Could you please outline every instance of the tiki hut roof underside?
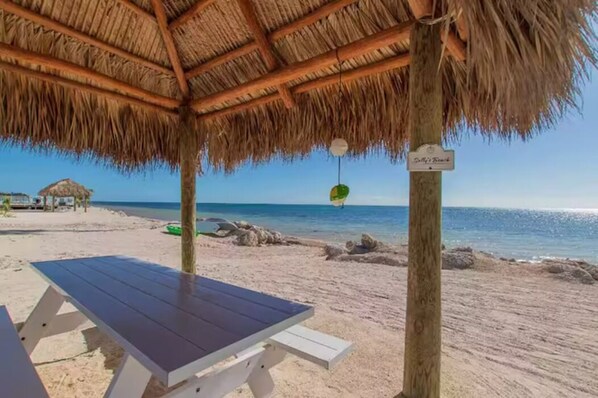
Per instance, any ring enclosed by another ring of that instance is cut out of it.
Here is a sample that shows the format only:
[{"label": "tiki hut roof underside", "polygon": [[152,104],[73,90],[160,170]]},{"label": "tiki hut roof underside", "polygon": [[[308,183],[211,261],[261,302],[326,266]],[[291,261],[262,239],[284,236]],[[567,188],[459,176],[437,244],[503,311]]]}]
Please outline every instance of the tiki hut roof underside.
[{"label": "tiki hut roof underside", "polygon": [[580,84],[596,61],[596,38],[591,26],[598,19],[595,0],[474,1],[466,0],[105,0],[0,0],[0,139],[6,143],[57,150],[70,154],[93,157],[127,170],[161,163],[176,167],[179,161],[178,108],[186,104],[194,110],[193,126],[203,147],[202,157],[215,167],[230,170],[246,160],[261,162],[276,156],[287,158],[304,155],[339,136],[348,140],[353,156],[381,149],[396,159],[403,155],[408,138],[409,33],[415,19],[432,7],[434,16],[425,22],[443,24],[444,58],[439,71],[443,78],[445,138],[454,138],[464,126],[506,138],[527,136],[553,121],[576,102]]}]

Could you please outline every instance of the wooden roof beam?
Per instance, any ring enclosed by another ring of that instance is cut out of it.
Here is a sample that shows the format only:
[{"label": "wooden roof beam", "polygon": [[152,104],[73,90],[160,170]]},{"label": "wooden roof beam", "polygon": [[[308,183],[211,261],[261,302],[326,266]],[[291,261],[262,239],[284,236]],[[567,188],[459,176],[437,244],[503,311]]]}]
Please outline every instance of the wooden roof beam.
[{"label": "wooden roof beam", "polygon": [[465,42],[467,42],[469,38],[469,29],[467,23],[465,19],[462,15],[462,11],[460,11],[460,12],[457,16],[455,22],[457,29],[458,34],[460,39]]},{"label": "wooden roof beam", "polygon": [[[410,62],[410,55],[406,53],[371,64],[354,69],[343,73],[342,82],[344,84],[357,79],[408,66]],[[276,93],[268,95],[237,105],[209,113],[201,115],[199,119],[208,120],[226,116],[273,102],[281,99],[280,95]],[[296,95],[333,85],[338,84],[339,80],[337,75],[331,75],[306,82],[300,84],[291,88],[291,92]]]},{"label": "wooden roof beam", "polygon": [[106,89],[119,91],[126,94],[156,105],[172,109],[177,108],[181,103],[176,99],[160,95],[144,89],[139,88],[79,65],[67,61],[18,48],[4,43],[0,43],[0,54],[11,58],[20,62],[26,62],[35,65],[53,69],[62,72],[66,72],[83,79],[87,79],[101,86]]},{"label": "wooden roof beam", "polygon": [[466,44],[460,39],[452,32],[449,32],[447,37],[443,39],[447,48],[449,53],[459,61],[465,61],[467,52],[466,48]]},{"label": "wooden roof beam", "polygon": [[429,17],[433,15],[433,0],[408,0],[409,6],[416,19],[420,19],[425,17]]},{"label": "wooden roof beam", "polygon": [[[253,35],[268,69],[270,72],[278,69],[280,65],[269,42],[260,25],[253,6],[249,0],[238,0],[241,11],[244,16]],[[296,104],[290,91],[283,83],[276,86],[287,108],[291,108],[296,105]]]},{"label": "wooden roof beam", "polygon": [[187,81],[185,75],[171,32],[168,28],[167,17],[165,9],[162,0],[150,0],[155,13],[158,24],[166,49],[182,94],[184,99],[188,99],[190,95],[190,89]]},{"label": "wooden roof beam", "polygon": [[130,10],[134,12],[138,15],[154,23],[157,23],[156,19],[152,14],[131,1],[132,0],[114,0],[118,3],[122,5]]},{"label": "wooden roof beam", "polygon": [[181,26],[189,20],[193,19],[197,15],[210,5],[216,1],[214,0],[199,0],[191,7],[185,12],[177,18],[170,23],[169,29],[173,30]]},{"label": "wooden roof beam", "polygon": [[127,60],[152,69],[164,74],[173,75],[173,71],[161,65],[126,51],[81,32],[61,23],[39,14],[29,9],[20,6],[8,0],[0,0],[0,9],[17,16],[28,20],[46,28],[65,35],[105,51],[123,58]]},{"label": "wooden roof beam", "polygon": [[[357,2],[359,0],[337,0],[327,4],[298,19],[293,22],[278,29],[267,35],[268,42],[273,42],[302,29],[348,6]],[[202,64],[197,66],[186,72],[187,80],[204,73],[217,66],[233,60],[239,57],[246,55],[259,48],[257,42],[250,42],[236,49],[216,57]]]},{"label": "wooden roof beam", "polygon": [[0,69],[25,76],[31,78],[62,86],[68,88],[73,89],[103,97],[107,99],[114,100],[131,105],[143,107],[149,110],[161,112],[175,116],[179,114],[173,110],[138,99],[97,87],[81,83],[54,75],[29,69],[24,67],[9,63],[0,61]]},{"label": "wooden roof beam", "polygon": [[192,101],[191,105],[195,110],[199,111],[224,102],[261,90],[291,81],[317,71],[334,65],[341,61],[348,60],[391,45],[400,42],[408,40],[413,23],[407,22],[382,31],[336,49],[306,60],[286,66],[255,79],[239,85]]},{"label": "wooden roof beam", "polygon": [[[463,61],[466,59],[466,44],[458,38],[453,32],[448,32],[447,36],[442,38],[449,53],[458,60]],[[409,5],[413,14],[418,20],[424,18],[433,16],[434,9],[433,8],[434,0],[408,0]]]}]

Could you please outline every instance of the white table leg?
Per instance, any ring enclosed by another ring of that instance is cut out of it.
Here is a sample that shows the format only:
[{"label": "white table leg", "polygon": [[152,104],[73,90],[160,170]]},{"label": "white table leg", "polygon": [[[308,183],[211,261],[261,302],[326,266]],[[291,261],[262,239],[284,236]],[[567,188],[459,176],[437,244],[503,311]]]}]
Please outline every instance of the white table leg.
[{"label": "white table leg", "polygon": [[19,331],[19,335],[28,354],[32,353],[41,338],[43,338],[49,329],[51,322],[58,312],[65,300],[63,296],[50,286],[46,290],[44,294]]},{"label": "white table leg", "polygon": [[286,351],[273,346],[266,346],[266,350],[259,367],[255,367],[247,380],[247,382],[254,397],[259,398],[267,398],[271,397],[274,391],[274,381],[270,373],[270,369],[279,363],[283,361],[286,355]]},{"label": "white table leg", "polygon": [[269,370],[264,368],[265,369],[254,369],[253,373],[248,378],[247,382],[252,393],[256,398],[267,398],[271,397],[274,390],[274,382]]},{"label": "white table leg", "polygon": [[270,346],[255,349],[250,352],[246,351],[241,355],[221,369],[210,372],[199,377],[193,377],[180,387],[163,397],[166,398],[222,398],[247,382],[254,396],[258,398],[266,398],[271,396],[274,388],[274,383],[269,373],[269,369],[282,361],[287,353],[283,350]]},{"label": "white table leg", "polygon": [[115,374],[107,391],[104,397],[107,398],[139,398],[143,395],[151,376],[151,372],[129,354],[125,353],[119,368]]}]

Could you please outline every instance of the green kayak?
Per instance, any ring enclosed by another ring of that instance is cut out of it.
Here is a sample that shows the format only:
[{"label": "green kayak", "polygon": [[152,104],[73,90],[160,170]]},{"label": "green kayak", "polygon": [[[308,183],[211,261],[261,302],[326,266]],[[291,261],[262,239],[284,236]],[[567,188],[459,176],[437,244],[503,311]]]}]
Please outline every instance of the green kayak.
[{"label": "green kayak", "polygon": [[[174,235],[181,236],[182,232],[182,228],[180,226],[174,225],[167,225],[166,228],[168,233]],[[201,231],[197,231],[195,235],[199,235]]]}]

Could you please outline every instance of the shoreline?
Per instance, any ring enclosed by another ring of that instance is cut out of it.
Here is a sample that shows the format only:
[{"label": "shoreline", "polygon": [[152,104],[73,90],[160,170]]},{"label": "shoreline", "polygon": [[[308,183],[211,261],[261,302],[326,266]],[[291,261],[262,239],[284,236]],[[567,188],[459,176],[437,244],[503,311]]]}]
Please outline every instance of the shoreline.
[{"label": "shoreline", "polygon": [[[553,396],[590,398],[598,395],[598,384],[592,364],[598,363],[598,285],[571,284],[541,271],[539,266],[512,264],[480,256],[471,269],[442,269],[443,337],[443,365],[442,397],[450,398]],[[294,398],[300,395],[330,398],[394,396],[401,389],[407,282],[407,267],[327,259],[323,248],[297,245],[237,246],[233,238],[217,239],[201,236],[198,240],[197,273],[201,275],[314,306],[316,315],[305,326],[354,342],[355,350],[330,373],[291,356],[273,372],[277,398]],[[34,261],[121,254],[176,268],[180,267],[180,238],[163,233],[164,222],[123,215],[93,206],[88,213],[70,211],[62,213],[15,213],[15,217],[0,219],[0,304],[5,304],[15,323],[24,320],[43,293],[46,284],[27,264]],[[122,349],[93,328],[48,338],[35,349],[32,358],[52,398],[71,398],[103,395],[122,356]],[[165,390],[154,381],[146,393],[146,397],[157,397]],[[249,398],[251,393],[244,387],[235,396]]]},{"label": "shoreline", "polygon": [[[517,263],[532,264],[541,264],[546,261],[579,261],[598,265],[598,261],[589,260],[581,256],[566,256],[566,257],[546,255],[534,255],[529,258],[524,257],[519,258],[500,253],[483,250],[479,250],[473,245],[465,245],[471,247],[478,252],[495,258],[509,261],[514,259]],[[322,247],[326,245],[344,245],[347,241],[339,241],[332,239],[328,239],[315,235],[305,235],[289,234],[290,237],[307,242],[311,241],[315,247]],[[157,222],[164,222],[170,224],[178,224],[180,220],[174,219],[169,219],[156,218],[144,215],[130,214],[125,210],[119,210],[109,207],[104,207],[101,204],[95,207],[117,212],[121,211],[126,215],[130,217],[138,217]],[[380,240],[388,245],[399,246],[407,245],[407,241],[397,243],[392,241]],[[370,231],[359,231],[350,239],[358,239],[363,234],[370,234]],[[463,245],[456,245],[446,244],[447,249],[454,249]],[[251,219],[243,220],[231,219],[228,221],[235,222],[244,221],[252,223]],[[563,209],[558,210],[550,209],[531,209],[541,211],[562,211]],[[122,207],[126,207],[125,202],[121,202]],[[455,207],[453,208],[464,209],[463,207]],[[511,210],[509,209],[499,209],[502,210]],[[525,211],[530,209],[521,209]],[[229,205],[237,205],[235,204],[226,204]],[[172,204],[178,204],[173,202]]]}]

